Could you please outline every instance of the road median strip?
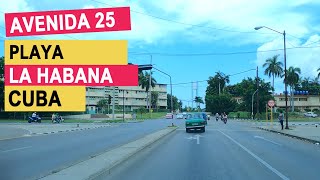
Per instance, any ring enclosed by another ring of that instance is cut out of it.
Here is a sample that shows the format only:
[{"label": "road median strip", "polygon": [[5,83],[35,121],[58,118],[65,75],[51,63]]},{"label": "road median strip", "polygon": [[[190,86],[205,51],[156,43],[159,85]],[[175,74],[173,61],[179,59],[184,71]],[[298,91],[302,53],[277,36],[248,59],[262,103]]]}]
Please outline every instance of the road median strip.
[{"label": "road median strip", "polygon": [[104,173],[109,173],[112,169],[143,149],[167,135],[176,130],[176,127],[167,128],[163,129],[154,133],[147,135],[139,139],[123,145],[96,156],[87,160],[66,168],[62,170],[44,177],[40,180],[53,180],[57,179],[80,180],[86,180],[93,179]]}]

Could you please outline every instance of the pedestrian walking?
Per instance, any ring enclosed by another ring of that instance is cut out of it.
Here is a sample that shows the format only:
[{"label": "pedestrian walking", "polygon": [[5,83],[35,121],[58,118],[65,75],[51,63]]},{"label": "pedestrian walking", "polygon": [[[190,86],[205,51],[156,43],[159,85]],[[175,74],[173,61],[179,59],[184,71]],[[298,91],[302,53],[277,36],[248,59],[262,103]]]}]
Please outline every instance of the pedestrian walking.
[{"label": "pedestrian walking", "polygon": [[278,118],[279,121],[281,125],[281,129],[283,130],[283,127],[284,115],[282,111],[280,111]]}]

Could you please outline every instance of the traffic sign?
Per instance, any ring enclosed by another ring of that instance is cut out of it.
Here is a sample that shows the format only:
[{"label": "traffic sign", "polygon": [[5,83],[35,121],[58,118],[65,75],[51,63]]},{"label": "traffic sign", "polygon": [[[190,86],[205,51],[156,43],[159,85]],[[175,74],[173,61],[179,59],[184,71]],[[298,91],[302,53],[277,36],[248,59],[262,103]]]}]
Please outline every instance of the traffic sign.
[{"label": "traffic sign", "polygon": [[268,106],[273,107],[275,104],[274,100],[269,100],[268,102]]}]

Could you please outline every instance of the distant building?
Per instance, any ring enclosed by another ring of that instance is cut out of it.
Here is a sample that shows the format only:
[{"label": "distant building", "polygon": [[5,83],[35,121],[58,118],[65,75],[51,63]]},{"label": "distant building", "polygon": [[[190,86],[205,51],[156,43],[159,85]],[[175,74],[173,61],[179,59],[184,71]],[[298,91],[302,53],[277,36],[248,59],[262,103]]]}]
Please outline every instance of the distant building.
[{"label": "distant building", "polygon": [[243,102],[242,97],[233,97],[233,98],[236,102],[237,104],[241,104]]},{"label": "distant building", "polygon": [[[124,104],[125,112],[130,112],[141,107],[147,108],[147,95],[146,90],[141,88],[141,86],[123,86],[125,87],[86,87],[86,101],[87,113],[94,114],[98,113],[99,109],[97,106],[98,102],[103,99],[108,99],[109,95],[113,96],[113,88],[114,88],[115,92],[115,106],[121,106],[121,112]],[[167,109],[167,84],[156,84],[156,86],[150,90],[153,91],[158,92],[158,98],[157,109]],[[112,104],[111,102],[108,109],[112,109]]]},{"label": "distant building", "polygon": [[[294,107],[295,109],[299,109],[300,111],[304,111],[305,109],[309,109],[311,110],[316,109],[320,109],[320,95],[294,95]],[[277,108],[285,108],[285,96],[284,94],[280,94],[274,96]],[[288,95],[288,100],[287,105],[288,103],[288,108],[290,108],[290,95]]]}]

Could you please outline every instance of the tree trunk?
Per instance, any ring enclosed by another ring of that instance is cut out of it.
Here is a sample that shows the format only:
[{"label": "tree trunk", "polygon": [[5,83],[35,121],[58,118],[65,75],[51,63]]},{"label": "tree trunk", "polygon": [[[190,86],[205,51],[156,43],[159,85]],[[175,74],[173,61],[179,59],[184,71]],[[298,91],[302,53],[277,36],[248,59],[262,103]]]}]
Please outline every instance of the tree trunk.
[{"label": "tree trunk", "polygon": [[273,81],[272,85],[273,89],[273,96],[274,94],[275,89],[274,86],[274,73],[273,76]]}]

